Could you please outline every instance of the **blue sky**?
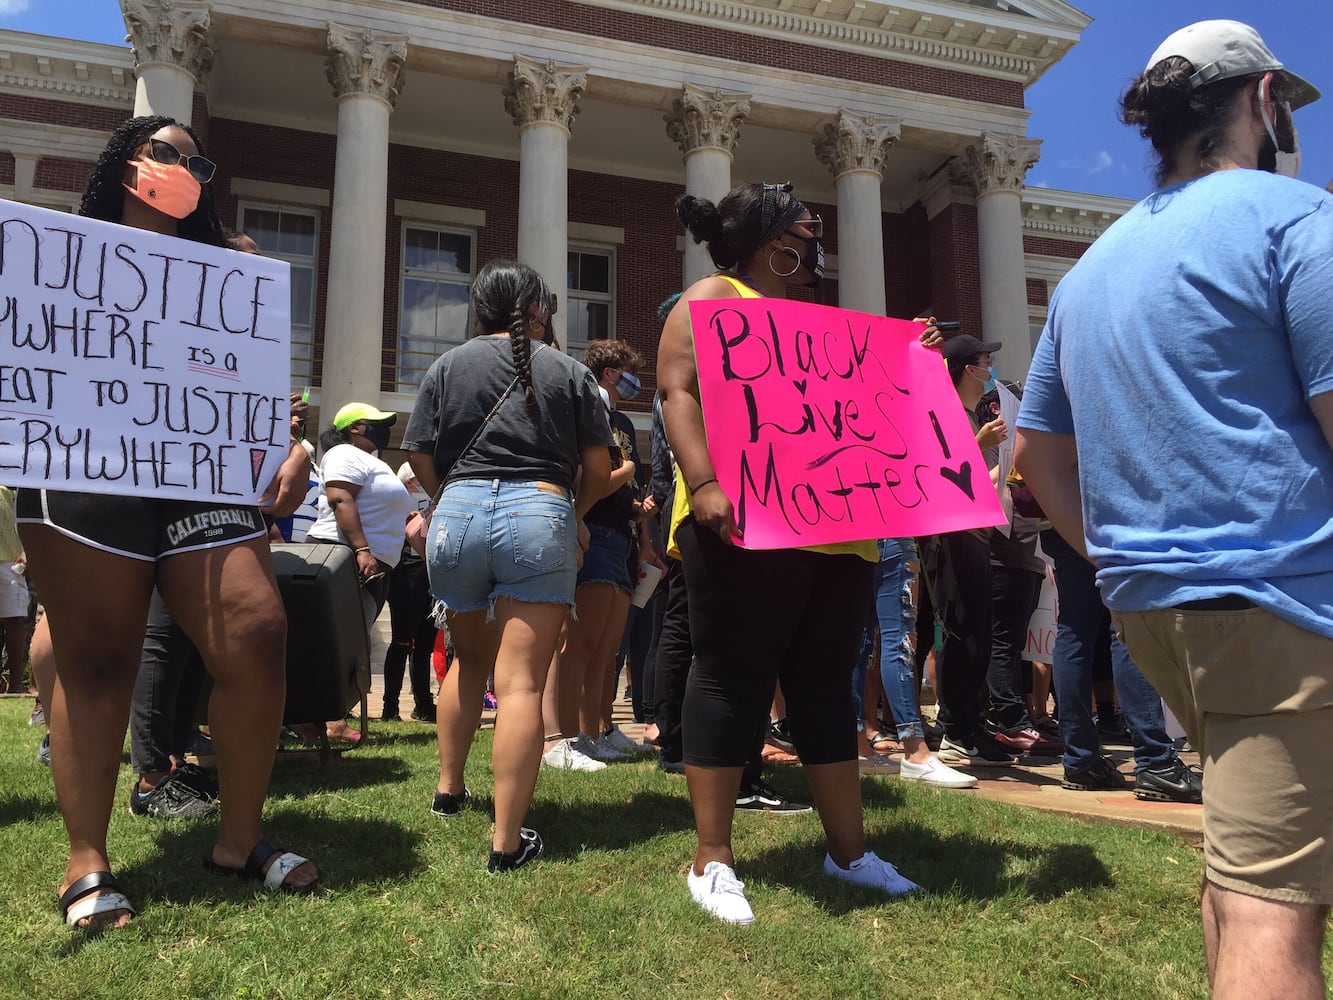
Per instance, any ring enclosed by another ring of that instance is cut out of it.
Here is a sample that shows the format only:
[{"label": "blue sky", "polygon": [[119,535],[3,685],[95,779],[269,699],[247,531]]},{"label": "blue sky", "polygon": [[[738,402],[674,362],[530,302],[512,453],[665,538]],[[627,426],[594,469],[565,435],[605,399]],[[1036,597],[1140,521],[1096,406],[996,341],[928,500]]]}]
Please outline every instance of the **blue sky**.
[{"label": "blue sky", "polygon": [[[1033,111],[1028,134],[1043,140],[1041,161],[1028,174],[1028,184],[1137,199],[1149,192],[1151,174],[1147,144],[1135,131],[1116,122],[1117,99],[1129,81],[1139,72],[1158,43],[1179,26],[1204,18],[1234,18],[1254,25],[1280,60],[1328,93],[1326,97],[1296,114],[1303,154],[1302,179],[1323,186],[1333,179],[1333,70],[1323,64],[1333,32],[1333,4],[1327,0],[1280,0],[1264,4],[1246,0],[1084,0],[1075,5],[1094,18],[1076,48],[1027,91],[1027,106]],[[0,0],[0,27],[122,44],[125,32],[116,0]]]}]

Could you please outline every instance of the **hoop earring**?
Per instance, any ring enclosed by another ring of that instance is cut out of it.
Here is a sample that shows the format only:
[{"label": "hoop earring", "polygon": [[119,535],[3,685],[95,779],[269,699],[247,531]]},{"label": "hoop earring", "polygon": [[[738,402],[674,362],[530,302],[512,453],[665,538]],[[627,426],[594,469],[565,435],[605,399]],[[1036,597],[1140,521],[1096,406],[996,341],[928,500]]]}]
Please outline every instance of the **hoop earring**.
[{"label": "hoop earring", "polygon": [[770,253],[769,265],[771,270],[775,275],[785,278],[793,275],[801,268],[801,256],[792,248],[784,245],[781,249],[781,251],[790,254],[796,262],[790,271],[784,272],[778,271],[773,264],[773,258],[779,251],[775,250]]}]

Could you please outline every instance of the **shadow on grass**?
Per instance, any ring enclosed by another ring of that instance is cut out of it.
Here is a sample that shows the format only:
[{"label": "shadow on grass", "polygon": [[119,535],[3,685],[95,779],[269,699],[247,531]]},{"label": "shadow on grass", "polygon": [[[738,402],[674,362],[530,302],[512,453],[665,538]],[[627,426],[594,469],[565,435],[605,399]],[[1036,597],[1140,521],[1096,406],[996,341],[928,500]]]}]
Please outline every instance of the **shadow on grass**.
[{"label": "shadow on grass", "polygon": [[[916,824],[902,824],[872,838],[868,846],[931,894],[983,901],[1015,896],[1045,902],[1073,892],[1087,892],[1115,886],[1114,880],[1091,846],[1075,843],[1037,845],[996,838],[982,838],[966,834],[940,835],[936,830]],[[809,840],[768,850],[743,862],[747,877],[787,886],[808,896],[833,915],[865,907],[882,905],[887,897],[877,891],[854,887],[825,876],[822,870],[823,840]]]},{"label": "shadow on grass", "polygon": [[367,756],[348,753],[333,757],[327,765],[321,765],[316,758],[283,760],[279,754],[280,766],[275,766],[269,795],[300,795],[318,792],[341,791],[380,785],[401,783],[409,777],[409,770],[404,761],[397,757]]},{"label": "shadow on grass", "polygon": [[546,857],[562,859],[571,858],[586,850],[619,850],[630,848],[664,834],[693,828],[693,817],[687,796],[653,791],[638,791],[626,799],[614,802],[573,800],[569,801],[535,800],[524,823],[539,830],[544,840]]},{"label": "shadow on grass", "polygon": [[53,793],[46,796],[20,795],[0,799],[0,827],[37,819],[41,817],[56,814],[58,809]]}]

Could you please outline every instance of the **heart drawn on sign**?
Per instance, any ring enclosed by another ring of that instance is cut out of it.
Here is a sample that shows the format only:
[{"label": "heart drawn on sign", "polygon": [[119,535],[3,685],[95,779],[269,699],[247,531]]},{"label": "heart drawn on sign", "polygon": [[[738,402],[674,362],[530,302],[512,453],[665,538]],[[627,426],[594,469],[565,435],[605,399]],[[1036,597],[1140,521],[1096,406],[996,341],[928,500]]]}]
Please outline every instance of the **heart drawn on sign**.
[{"label": "heart drawn on sign", "polygon": [[808,382],[808,379],[803,379],[799,380],[793,379],[792,382],[793,386],[799,391],[802,396],[806,394]]},{"label": "heart drawn on sign", "polygon": [[940,474],[957,487],[970,499],[975,499],[971,478],[971,461],[964,461],[957,470],[944,465],[940,469]]}]

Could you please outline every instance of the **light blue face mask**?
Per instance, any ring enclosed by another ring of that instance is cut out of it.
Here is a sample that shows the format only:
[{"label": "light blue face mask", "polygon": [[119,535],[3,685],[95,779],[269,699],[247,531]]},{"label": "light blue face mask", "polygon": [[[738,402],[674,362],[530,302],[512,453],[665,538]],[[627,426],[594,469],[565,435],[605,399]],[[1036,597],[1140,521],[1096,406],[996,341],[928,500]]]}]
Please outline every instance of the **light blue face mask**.
[{"label": "light blue face mask", "polygon": [[[982,381],[983,393],[988,393],[995,390],[997,386],[997,374],[991,365],[988,369],[988,377]],[[973,365],[973,369],[981,366]]]},{"label": "light blue face mask", "polygon": [[627,401],[634,399],[641,390],[641,381],[631,373],[621,371],[615,383],[615,387],[621,399]]}]

